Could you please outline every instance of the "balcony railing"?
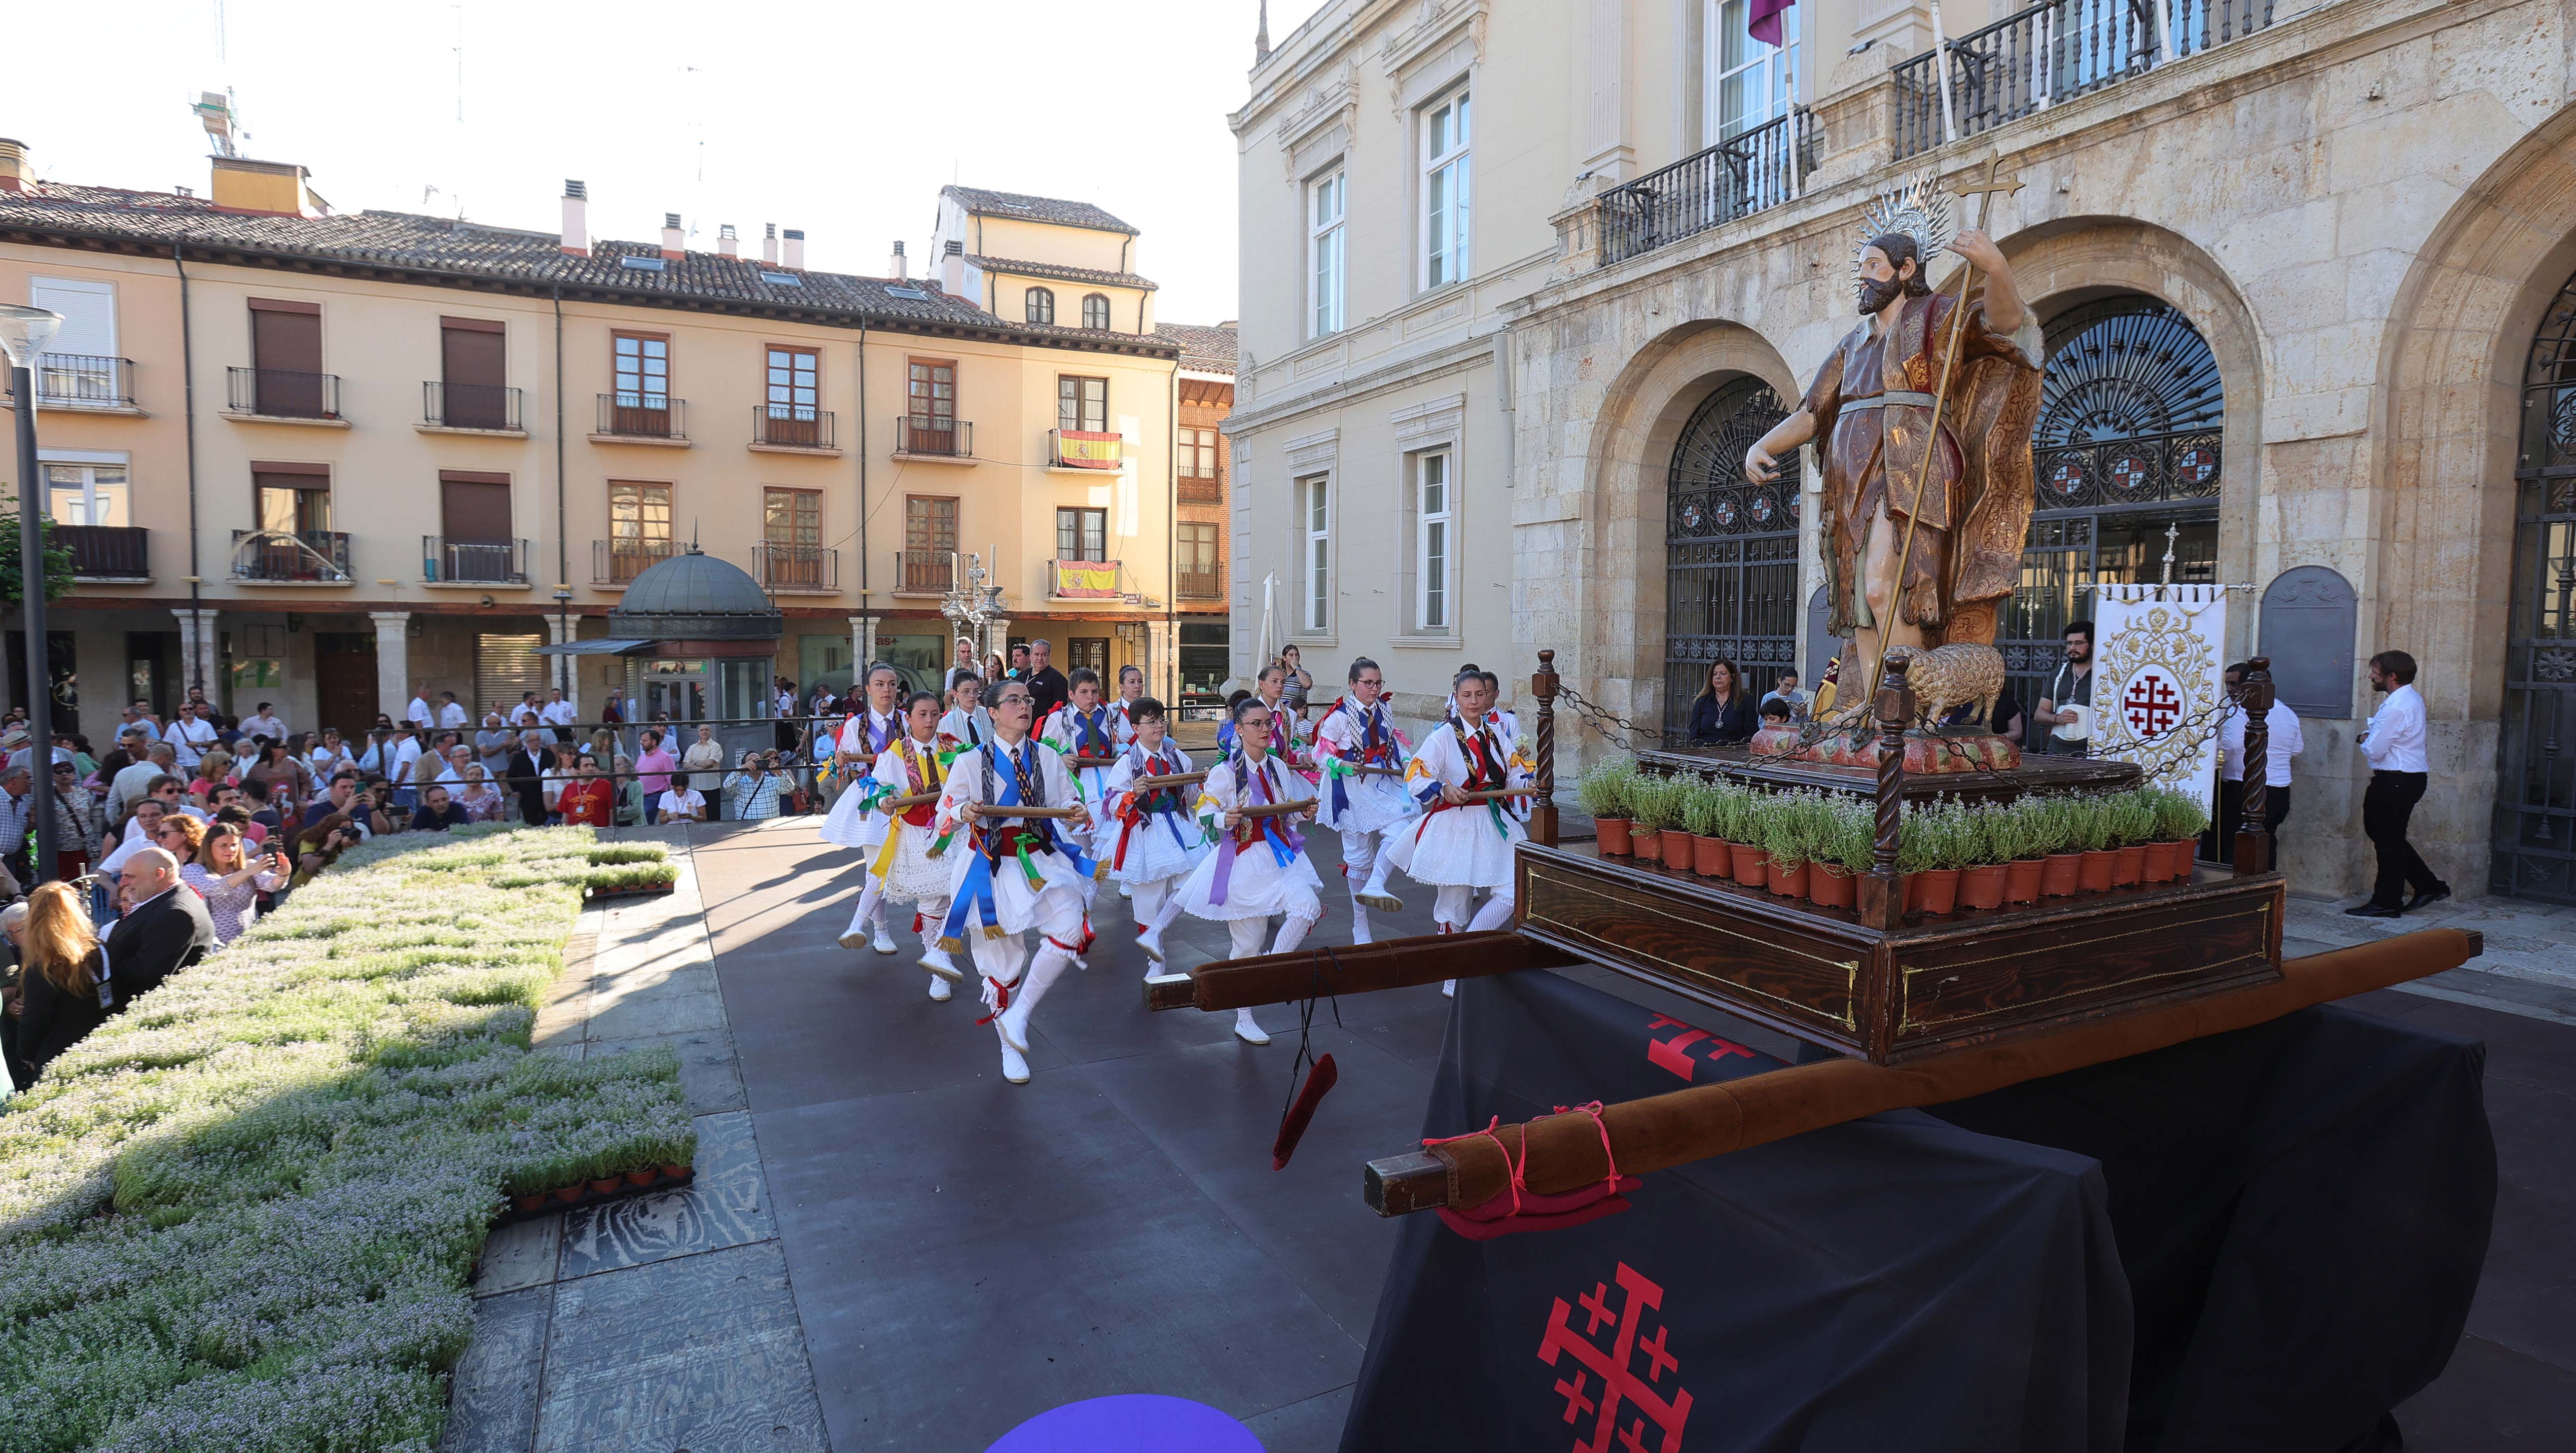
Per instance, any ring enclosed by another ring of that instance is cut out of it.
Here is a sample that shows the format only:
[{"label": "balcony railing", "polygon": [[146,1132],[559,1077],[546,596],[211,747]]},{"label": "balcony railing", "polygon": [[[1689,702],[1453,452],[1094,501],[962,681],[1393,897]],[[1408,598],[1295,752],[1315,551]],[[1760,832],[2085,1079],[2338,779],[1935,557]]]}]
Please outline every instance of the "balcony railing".
[{"label": "balcony railing", "polygon": [[338,531],[234,531],[231,578],[240,581],[350,583],[348,534]]},{"label": "balcony railing", "polygon": [[1050,468],[1072,468],[1113,472],[1119,470],[1124,437],[1118,433],[1056,429],[1048,432],[1048,458]]},{"label": "balcony railing", "polygon": [[[36,399],[40,408],[133,409],[131,390],[132,361],[120,358],[59,353],[42,353],[33,372]],[[0,370],[0,378],[5,378],[6,370]]]},{"label": "balcony railing", "polygon": [[774,447],[828,449],[835,448],[835,413],[810,406],[782,404],[753,405],[754,442],[760,445]]},{"label": "balcony railing", "polygon": [[72,552],[75,577],[83,579],[149,579],[147,528],[56,524],[50,533],[55,544]]},{"label": "balcony railing", "polygon": [[939,458],[971,458],[973,454],[972,423],[945,418],[908,416],[897,420],[897,450],[905,454]]},{"label": "balcony railing", "polygon": [[1930,51],[1893,67],[1896,86],[1895,153],[1901,159],[2139,75],[2165,60],[2195,54],[2271,26],[2273,0],[2050,0],[1950,41],[1946,54],[1948,117],[1945,127],[1941,66]]},{"label": "balcony railing", "polygon": [[521,389],[505,386],[424,381],[424,423],[432,427],[502,431],[521,431]]},{"label": "balcony railing", "polygon": [[1177,494],[1179,502],[1185,504],[1213,505],[1225,503],[1225,492],[1222,478],[1184,474],[1177,480]]},{"label": "balcony railing", "polygon": [[339,377],[335,375],[250,367],[229,367],[228,374],[228,410],[236,414],[282,418],[339,420],[340,416]]},{"label": "balcony railing", "polygon": [[595,432],[602,435],[649,439],[686,441],[684,400],[660,394],[613,392],[598,395],[597,425]]},{"label": "balcony railing", "polygon": [[794,591],[838,591],[838,553],[835,549],[814,545],[765,543],[754,547],[754,575],[767,589]]},{"label": "balcony railing", "polygon": [[424,535],[422,550],[423,580],[435,583],[479,583],[524,585],[527,581],[525,562],[528,543],[524,540],[474,539]]},{"label": "balcony railing", "polygon": [[1087,560],[1058,558],[1047,561],[1047,592],[1050,597],[1064,599],[1120,600],[1124,598],[1122,562],[1117,560]]},{"label": "balcony railing", "polygon": [[675,552],[675,543],[667,538],[624,537],[594,541],[594,584],[623,585],[654,564],[671,557]]},{"label": "balcony railing", "polygon": [[[1816,163],[1819,133],[1811,115],[1801,108],[1602,194],[1597,208],[1601,223],[1601,265],[1608,266],[1792,199]],[[1790,143],[1794,129],[1798,146],[1794,161]]]},{"label": "balcony railing", "polygon": [[941,595],[955,587],[955,552],[945,550],[921,550],[905,549],[897,552],[896,592],[904,594]]},{"label": "balcony railing", "polygon": [[1221,599],[1223,595],[1223,578],[1221,573],[1200,573],[1182,572],[1177,575],[1176,591],[1179,596],[1186,599]]}]

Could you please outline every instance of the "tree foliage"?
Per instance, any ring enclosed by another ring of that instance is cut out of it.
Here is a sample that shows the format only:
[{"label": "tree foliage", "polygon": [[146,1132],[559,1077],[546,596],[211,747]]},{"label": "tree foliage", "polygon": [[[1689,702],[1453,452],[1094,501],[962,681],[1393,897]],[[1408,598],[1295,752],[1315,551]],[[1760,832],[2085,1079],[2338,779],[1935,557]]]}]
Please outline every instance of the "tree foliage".
[{"label": "tree foliage", "polygon": [[[73,553],[57,540],[55,523],[48,518],[39,518],[42,532],[46,599],[49,603],[69,594],[74,584],[75,568]],[[0,602],[15,603],[22,599],[19,516],[13,511],[0,514]]]}]

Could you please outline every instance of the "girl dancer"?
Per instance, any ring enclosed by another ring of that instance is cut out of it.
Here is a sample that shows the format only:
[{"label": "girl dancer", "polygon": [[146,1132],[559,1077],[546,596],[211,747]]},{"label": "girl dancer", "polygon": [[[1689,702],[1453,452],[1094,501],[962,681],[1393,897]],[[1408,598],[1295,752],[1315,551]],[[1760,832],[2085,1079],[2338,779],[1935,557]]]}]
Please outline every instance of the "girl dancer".
[{"label": "girl dancer", "polygon": [[[1120,718],[1102,702],[1101,684],[1095,670],[1077,666],[1068,678],[1068,700],[1050,715],[1040,732],[1044,741],[1066,757],[1080,800],[1098,812],[1103,808],[1109,773],[1123,741]],[[1099,838],[1093,839],[1094,856],[1099,853]],[[1102,815],[1099,831],[1105,833],[1107,820]]]},{"label": "girl dancer", "polygon": [[953,748],[974,749],[991,740],[994,734],[991,718],[981,703],[986,684],[981,678],[969,675],[958,678],[950,688],[955,704],[940,720],[939,731],[944,744]]},{"label": "girl dancer", "polygon": [[[892,666],[879,662],[868,669],[865,680],[866,703],[841,727],[834,757],[836,773],[843,786],[819,833],[826,842],[859,849],[872,857],[888,838],[889,819],[873,809],[876,794],[871,782],[873,765],[904,731],[904,718],[897,705],[900,678]],[[880,955],[898,952],[885,923],[882,897],[871,900],[863,893],[861,903],[872,911],[872,946]]]},{"label": "girl dancer", "polygon": [[[1258,698],[1249,698],[1233,707],[1232,721],[1242,748],[1235,757],[1212,768],[1196,805],[1202,821],[1219,840],[1216,850],[1201,859],[1139,940],[1149,958],[1162,958],[1161,933],[1182,911],[1202,919],[1227,922],[1231,936],[1230,959],[1258,955],[1269,916],[1283,913],[1286,918],[1269,952],[1287,952],[1300,944],[1322,915],[1319,877],[1305,855],[1292,821],[1313,816],[1313,800],[1302,781],[1270,750],[1272,710]],[[1237,1010],[1236,1036],[1256,1046],[1270,1042],[1247,1008]],[[1284,815],[1245,816],[1243,808],[1293,803],[1304,810]]]},{"label": "girl dancer", "polygon": [[948,842],[935,831],[936,803],[927,801],[898,808],[881,805],[897,798],[939,794],[945,778],[936,737],[938,698],[933,692],[915,691],[903,703],[904,734],[875,760],[872,779],[853,784],[853,793],[865,792],[881,815],[892,814],[890,829],[868,872],[860,901],[839,944],[853,950],[884,929],[883,902],[909,903],[915,906],[914,925],[925,950],[918,963],[931,975],[927,994],[935,1001],[946,1001],[963,974],[940,943],[940,925],[947,912],[952,865],[943,858]]},{"label": "girl dancer", "polygon": [[1355,657],[1348,668],[1348,692],[1329,707],[1316,725],[1313,752],[1324,776],[1319,821],[1341,835],[1344,874],[1352,902],[1354,944],[1372,942],[1368,910],[1401,911],[1402,903],[1387,892],[1380,860],[1384,837],[1397,831],[1418,806],[1404,786],[1406,756],[1383,698],[1384,685],[1381,667],[1367,657]]},{"label": "girl dancer", "polygon": [[[1531,767],[1507,738],[1499,736],[1489,717],[1498,684],[1492,673],[1461,673],[1452,685],[1458,713],[1428,734],[1409,767],[1406,782],[1425,809],[1418,826],[1394,833],[1376,871],[1372,888],[1383,882],[1389,863],[1436,890],[1434,914],[1442,932],[1495,929],[1508,921],[1514,908],[1513,873],[1515,846],[1527,836],[1520,822],[1521,798],[1478,800],[1467,794],[1528,786]],[[1493,890],[1485,906],[1470,919],[1468,902],[1477,887]],[[1443,986],[1444,994],[1455,991],[1452,980]]]},{"label": "girl dancer", "polygon": [[1162,957],[1159,935],[1151,930],[1173,891],[1209,849],[1209,834],[1189,809],[1201,793],[1194,784],[1134,791],[1130,784],[1144,778],[1176,776],[1192,772],[1190,756],[1168,741],[1166,710],[1152,698],[1139,698],[1128,706],[1135,737],[1109,775],[1099,842],[1111,866],[1111,875],[1131,892],[1142,945],[1155,973]]}]

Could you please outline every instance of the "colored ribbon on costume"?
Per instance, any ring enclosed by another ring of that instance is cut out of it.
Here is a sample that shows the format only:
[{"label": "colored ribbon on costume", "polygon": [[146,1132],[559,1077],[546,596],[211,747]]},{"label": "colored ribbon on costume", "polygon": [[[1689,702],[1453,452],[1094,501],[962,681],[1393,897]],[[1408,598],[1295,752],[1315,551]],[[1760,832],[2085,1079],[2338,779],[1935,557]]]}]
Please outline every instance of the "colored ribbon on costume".
[{"label": "colored ribbon on costume", "polygon": [[[964,947],[963,932],[970,912],[981,918],[985,937],[1001,938],[992,877],[998,853],[1007,853],[1016,860],[1032,890],[1042,890],[1045,879],[1031,852],[1054,851],[1067,858],[1083,878],[1096,873],[1095,863],[1078,846],[1056,839],[1050,819],[1036,819],[989,832],[977,829],[970,840],[978,850],[957,890],[942,929],[942,947],[953,950]],[[990,742],[978,750],[984,760],[986,779],[995,786],[993,807],[1037,806],[1021,791],[1026,780],[1015,754],[1003,754]],[[1012,766],[1007,774],[1000,770],[1000,758],[1008,755]],[[1021,751],[1033,751],[1033,743],[1024,739]]]},{"label": "colored ribbon on costume", "polygon": [[[1454,718],[1449,724],[1467,762],[1468,773],[1465,790],[1494,790],[1508,785],[1508,767],[1495,764],[1481,729],[1472,738],[1458,730]],[[1416,830],[1417,844],[1433,816],[1456,807],[1441,795],[1445,785],[1416,758],[1407,777],[1418,773],[1428,784],[1414,795],[1427,808]],[[1484,804],[1498,836],[1510,837],[1509,821],[1502,808],[1502,799],[1487,799]]]},{"label": "colored ribbon on costume", "polygon": [[[890,874],[898,853],[902,825],[907,819],[934,812],[935,804],[922,804],[909,809],[890,823],[886,837],[869,871],[882,883],[890,883]],[[904,759],[909,789],[900,795],[916,795],[942,786],[934,752],[917,758],[911,748],[910,739],[906,737]],[[879,781],[862,807],[872,812],[879,803],[896,794],[892,787]],[[945,847],[948,835],[942,834],[930,851],[934,857]],[[930,824],[915,822],[913,826],[926,826]]]},{"label": "colored ribbon on costume", "polygon": [[1321,754],[1321,766],[1328,783],[1335,820],[1349,810],[1348,782],[1364,775],[1359,768],[1372,765],[1407,766],[1394,743],[1391,727],[1383,740],[1380,736],[1380,715],[1377,706],[1354,710],[1346,698],[1337,700],[1317,725],[1317,740],[1321,742],[1321,726],[1337,712],[1352,712],[1360,721],[1361,738],[1349,754],[1337,752]]},{"label": "colored ribbon on costume", "polygon": [[[1254,841],[1267,841],[1278,866],[1284,869],[1294,862],[1304,846],[1303,838],[1278,815],[1242,821],[1237,828],[1224,834],[1211,884],[1210,904],[1225,904],[1236,856]],[[1253,780],[1261,782],[1265,799],[1275,805],[1279,800],[1269,782],[1265,762],[1264,769],[1253,773]],[[1236,760],[1238,804],[1244,783],[1242,779],[1245,763]]]}]

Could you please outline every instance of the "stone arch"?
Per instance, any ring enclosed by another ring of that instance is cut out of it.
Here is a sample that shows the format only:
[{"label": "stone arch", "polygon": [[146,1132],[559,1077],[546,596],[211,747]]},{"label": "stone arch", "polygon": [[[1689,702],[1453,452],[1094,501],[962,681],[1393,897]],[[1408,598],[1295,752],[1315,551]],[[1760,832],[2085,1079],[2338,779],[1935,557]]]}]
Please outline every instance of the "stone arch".
[{"label": "stone arch", "polygon": [[[1675,444],[1694,411],[1718,386],[1739,375],[1760,378],[1786,402],[1800,396],[1799,381],[1776,349],[1750,327],[1710,318],[1675,327],[1638,351],[1609,386],[1593,426],[1586,481],[1591,547],[1586,563],[1589,603],[1583,617],[1582,673],[1593,681],[1600,704],[1643,725],[1657,722],[1662,710],[1666,605],[1666,483]],[[1801,509],[1801,557],[1813,554],[1813,509]]]}]

